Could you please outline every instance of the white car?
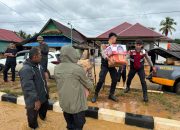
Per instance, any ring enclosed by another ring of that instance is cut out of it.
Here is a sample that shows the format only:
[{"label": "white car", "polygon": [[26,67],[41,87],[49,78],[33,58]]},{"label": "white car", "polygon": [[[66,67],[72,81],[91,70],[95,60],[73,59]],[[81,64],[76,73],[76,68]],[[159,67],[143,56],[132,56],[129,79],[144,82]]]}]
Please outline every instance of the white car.
[{"label": "white car", "polygon": [[[60,63],[59,56],[60,56],[60,52],[49,52],[48,57],[48,72],[50,77],[53,77],[54,75],[54,67],[58,64]],[[21,51],[17,53],[16,61],[17,63],[16,67],[16,71],[19,72],[19,71],[22,67],[23,66],[23,62],[29,57],[29,50],[23,50],[25,51]],[[7,59],[0,59],[0,72],[2,72],[4,68],[6,60]]]}]

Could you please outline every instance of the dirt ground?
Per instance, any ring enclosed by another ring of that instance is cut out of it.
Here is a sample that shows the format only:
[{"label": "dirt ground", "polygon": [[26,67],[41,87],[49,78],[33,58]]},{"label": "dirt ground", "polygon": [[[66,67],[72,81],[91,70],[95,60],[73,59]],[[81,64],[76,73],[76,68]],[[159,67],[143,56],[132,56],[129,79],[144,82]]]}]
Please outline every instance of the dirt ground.
[{"label": "dirt ground", "polygon": [[[141,85],[138,75],[136,74],[132,82],[131,87],[131,88],[140,89],[141,89]],[[153,90],[160,90],[161,88],[162,87],[156,84],[154,84],[150,82],[148,81],[150,80],[146,80],[148,88],[148,89]],[[96,74],[96,81],[98,82],[99,77],[100,67],[98,64],[95,68],[96,72],[95,70]],[[109,72],[106,77],[105,84],[105,85],[109,85],[111,84],[111,80]],[[145,73],[147,77],[149,74],[149,70],[150,70],[149,66],[145,66]],[[123,87],[123,85],[121,81],[119,85],[121,87]],[[127,69],[127,74],[128,76],[128,72],[129,72]],[[94,75],[94,70],[93,73]]]},{"label": "dirt ground", "polygon": [[[24,106],[21,106],[10,103],[2,102],[0,102],[0,130],[30,130],[27,126],[27,121],[26,112]],[[108,129],[117,130],[146,130],[144,129],[132,126],[128,126],[126,125],[120,124],[104,121],[93,119],[87,118],[86,121],[86,123],[83,130],[110,130]],[[66,123],[62,114],[53,112],[52,111],[48,111],[47,115],[47,119],[44,121],[40,121],[42,120],[38,119],[39,126],[38,130],[66,130]]]},{"label": "dirt ground", "polygon": [[[172,119],[180,120],[180,96],[177,95],[172,93],[165,93],[161,94],[155,93],[150,93],[148,94],[149,98],[149,102],[145,104],[142,100],[142,96],[141,85],[139,79],[140,78],[136,75],[132,82],[131,88],[135,88],[137,89],[132,89],[130,93],[126,94],[124,94],[122,89],[116,89],[116,93],[115,93],[118,98],[119,102],[115,103],[107,99],[109,92],[109,86],[105,86],[101,91],[97,103],[93,104],[90,101],[93,94],[93,91],[91,94],[89,98],[88,97],[89,102],[89,106],[97,106],[101,108],[105,108],[117,110],[127,112],[139,114],[142,114],[154,116],[167,118]],[[16,79],[18,80],[14,83],[4,83],[2,79],[2,74],[0,77],[0,91],[1,91],[15,95],[21,95],[23,94],[21,88],[19,80],[19,78]],[[50,92],[50,98],[55,101],[59,100],[58,99],[56,84],[54,80],[50,80],[48,81],[48,85]],[[148,89],[152,89],[159,90],[161,87],[159,85],[153,84],[148,81],[147,80]],[[106,83],[105,82],[106,85],[110,84],[110,77],[107,76]],[[122,83],[120,83],[119,86],[122,87]],[[98,69],[100,68],[96,68],[97,70],[97,75],[98,73]],[[98,74],[97,77],[98,79]]]}]

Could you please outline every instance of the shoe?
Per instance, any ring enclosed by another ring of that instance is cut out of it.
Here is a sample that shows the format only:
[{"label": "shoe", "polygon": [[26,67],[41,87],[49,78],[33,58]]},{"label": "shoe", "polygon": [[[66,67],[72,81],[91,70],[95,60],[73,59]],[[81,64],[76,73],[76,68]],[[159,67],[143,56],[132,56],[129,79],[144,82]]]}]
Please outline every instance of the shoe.
[{"label": "shoe", "polygon": [[128,93],[130,90],[130,88],[126,87],[126,90],[125,88],[124,93]]},{"label": "shoe", "polygon": [[109,95],[108,99],[109,99],[115,102],[118,102],[118,99],[113,95]]},{"label": "shoe", "polygon": [[148,97],[146,97],[142,100],[145,102],[148,102]]},{"label": "shoe", "polygon": [[44,117],[41,115],[39,115],[40,119],[44,121],[46,120],[46,117]]},{"label": "shoe", "polygon": [[95,103],[97,100],[98,96],[99,95],[95,94],[91,101],[93,103]]}]

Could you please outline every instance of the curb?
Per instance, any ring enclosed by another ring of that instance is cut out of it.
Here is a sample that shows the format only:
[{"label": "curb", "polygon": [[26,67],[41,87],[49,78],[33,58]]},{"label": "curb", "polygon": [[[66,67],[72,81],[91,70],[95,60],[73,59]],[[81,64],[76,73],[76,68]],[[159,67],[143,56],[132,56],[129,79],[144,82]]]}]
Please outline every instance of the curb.
[{"label": "curb", "polygon": [[[158,130],[180,130],[180,121],[163,118],[156,117],[150,116],[141,115],[123,112],[118,111],[114,110],[101,108],[95,107],[88,107],[88,109],[86,112],[86,117],[94,118],[95,119],[107,121],[117,123],[135,126],[143,128]],[[16,97],[12,95],[1,92],[0,93],[0,101],[4,101],[14,103],[20,105],[25,105],[24,98],[23,96],[17,97]],[[49,110],[60,113],[63,113],[62,109],[60,107],[59,102],[55,102],[51,100],[49,100]]]}]

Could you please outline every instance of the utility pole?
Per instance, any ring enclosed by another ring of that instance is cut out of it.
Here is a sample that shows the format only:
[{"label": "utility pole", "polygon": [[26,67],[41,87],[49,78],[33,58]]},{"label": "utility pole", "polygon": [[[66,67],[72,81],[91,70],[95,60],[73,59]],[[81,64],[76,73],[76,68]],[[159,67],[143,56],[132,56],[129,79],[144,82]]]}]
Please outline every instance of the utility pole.
[{"label": "utility pole", "polygon": [[69,26],[70,24],[71,29],[71,44],[73,47],[73,43],[72,42],[73,42],[72,31],[73,27],[72,29],[72,25],[69,21],[68,24]]}]

